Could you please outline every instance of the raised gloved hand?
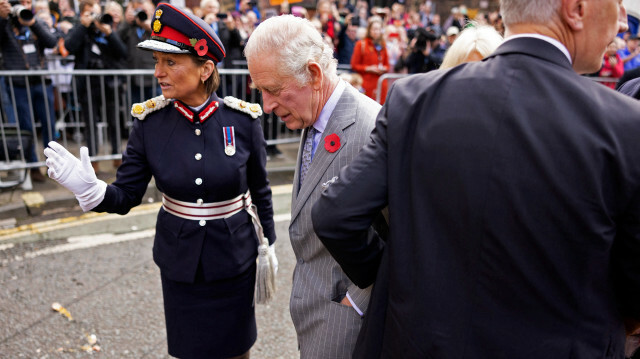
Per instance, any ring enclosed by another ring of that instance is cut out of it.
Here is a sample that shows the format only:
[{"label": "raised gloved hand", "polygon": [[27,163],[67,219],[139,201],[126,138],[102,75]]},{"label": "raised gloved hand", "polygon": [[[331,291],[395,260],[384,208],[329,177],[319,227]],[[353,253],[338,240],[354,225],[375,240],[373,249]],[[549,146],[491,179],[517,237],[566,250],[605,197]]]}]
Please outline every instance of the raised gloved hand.
[{"label": "raised gloved hand", "polygon": [[49,147],[45,148],[44,153],[47,158],[46,162],[49,177],[53,179],[69,190],[74,193],[83,211],[86,212],[92,209],[102,202],[105,196],[107,184],[103,181],[97,178],[90,161],[87,147],[81,147],[80,152],[80,160],[74,156],[61,145],[53,141],[48,144]]}]

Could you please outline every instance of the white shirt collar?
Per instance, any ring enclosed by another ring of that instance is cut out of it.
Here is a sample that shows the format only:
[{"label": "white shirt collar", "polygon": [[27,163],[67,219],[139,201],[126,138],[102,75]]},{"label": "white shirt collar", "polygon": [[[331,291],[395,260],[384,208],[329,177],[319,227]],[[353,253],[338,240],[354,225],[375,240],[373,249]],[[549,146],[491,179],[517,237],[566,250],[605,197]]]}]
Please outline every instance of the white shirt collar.
[{"label": "white shirt collar", "polygon": [[329,119],[338,102],[344,91],[346,87],[346,82],[340,79],[336,87],[327,101],[323,107],[320,114],[318,118],[313,125],[313,126],[319,133],[323,133],[327,125]]},{"label": "white shirt collar", "polygon": [[535,38],[543,40],[553,45],[559,49],[564,54],[572,65],[572,60],[569,52],[565,45],[559,41],[553,38],[544,35],[531,33],[525,33],[523,34],[518,34],[510,36],[504,40],[506,41],[504,42],[518,38]]}]

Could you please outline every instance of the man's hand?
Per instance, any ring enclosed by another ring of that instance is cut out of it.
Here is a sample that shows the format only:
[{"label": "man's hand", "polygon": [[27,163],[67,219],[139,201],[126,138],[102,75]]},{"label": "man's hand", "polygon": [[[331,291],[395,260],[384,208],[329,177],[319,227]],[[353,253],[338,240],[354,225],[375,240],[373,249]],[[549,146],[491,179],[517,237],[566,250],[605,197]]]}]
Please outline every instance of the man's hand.
[{"label": "man's hand", "polygon": [[345,296],[341,301],[340,304],[350,307],[352,307],[352,305],[350,301],[346,295]]},{"label": "man's hand", "polygon": [[135,17],[135,21],[138,26],[146,31],[151,32],[151,19],[149,16],[147,20],[143,21],[142,21],[137,17]]},{"label": "man's hand", "polygon": [[204,20],[207,24],[211,25],[218,20],[216,14],[212,13],[209,13],[205,15]]},{"label": "man's hand", "polygon": [[111,25],[105,24],[102,23],[96,20],[94,23],[97,29],[104,34],[106,35],[104,36],[110,36],[112,32],[112,28]]},{"label": "man's hand", "polygon": [[0,0],[0,17],[7,19],[9,15],[11,11],[11,6],[7,0]]},{"label": "man's hand", "polygon": [[624,322],[627,336],[640,335],[640,321],[639,321],[632,319],[625,319]]}]

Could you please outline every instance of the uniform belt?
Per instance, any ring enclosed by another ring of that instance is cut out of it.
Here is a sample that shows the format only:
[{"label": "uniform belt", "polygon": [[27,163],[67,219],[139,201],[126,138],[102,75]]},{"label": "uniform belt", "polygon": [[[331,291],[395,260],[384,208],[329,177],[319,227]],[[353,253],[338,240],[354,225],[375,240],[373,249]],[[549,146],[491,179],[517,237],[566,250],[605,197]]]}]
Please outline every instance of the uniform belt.
[{"label": "uniform belt", "polygon": [[195,203],[180,201],[163,194],[163,208],[168,212],[176,216],[187,219],[196,220],[211,220],[227,218],[236,214],[245,208],[249,210],[253,204],[249,190],[247,192],[229,200],[219,202],[205,203]]}]

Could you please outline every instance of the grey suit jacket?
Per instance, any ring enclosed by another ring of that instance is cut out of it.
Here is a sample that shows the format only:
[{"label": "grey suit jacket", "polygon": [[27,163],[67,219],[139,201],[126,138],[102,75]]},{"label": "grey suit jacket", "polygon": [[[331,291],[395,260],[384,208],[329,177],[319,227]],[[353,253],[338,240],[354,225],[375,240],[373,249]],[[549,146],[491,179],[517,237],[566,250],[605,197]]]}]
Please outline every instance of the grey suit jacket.
[{"label": "grey suit jacket", "polygon": [[[360,329],[362,319],[354,309],[339,303],[348,291],[350,297],[361,310],[366,313],[371,288],[360,289],[348,278],[320,241],[314,232],[311,220],[311,208],[322,192],[339,173],[340,169],[345,166],[354,158],[368,140],[375,124],[375,120],[381,106],[347,84],[345,89],[330,118],[317,148],[304,182],[299,189],[299,173],[303,142],[308,130],[304,131],[299,149],[292,196],[292,215],[289,230],[290,238],[297,262],[294,270],[292,292],[290,300],[290,311],[297,334],[302,358],[350,358]],[[340,138],[340,148],[333,154],[325,149],[324,138],[334,133]]]}]

